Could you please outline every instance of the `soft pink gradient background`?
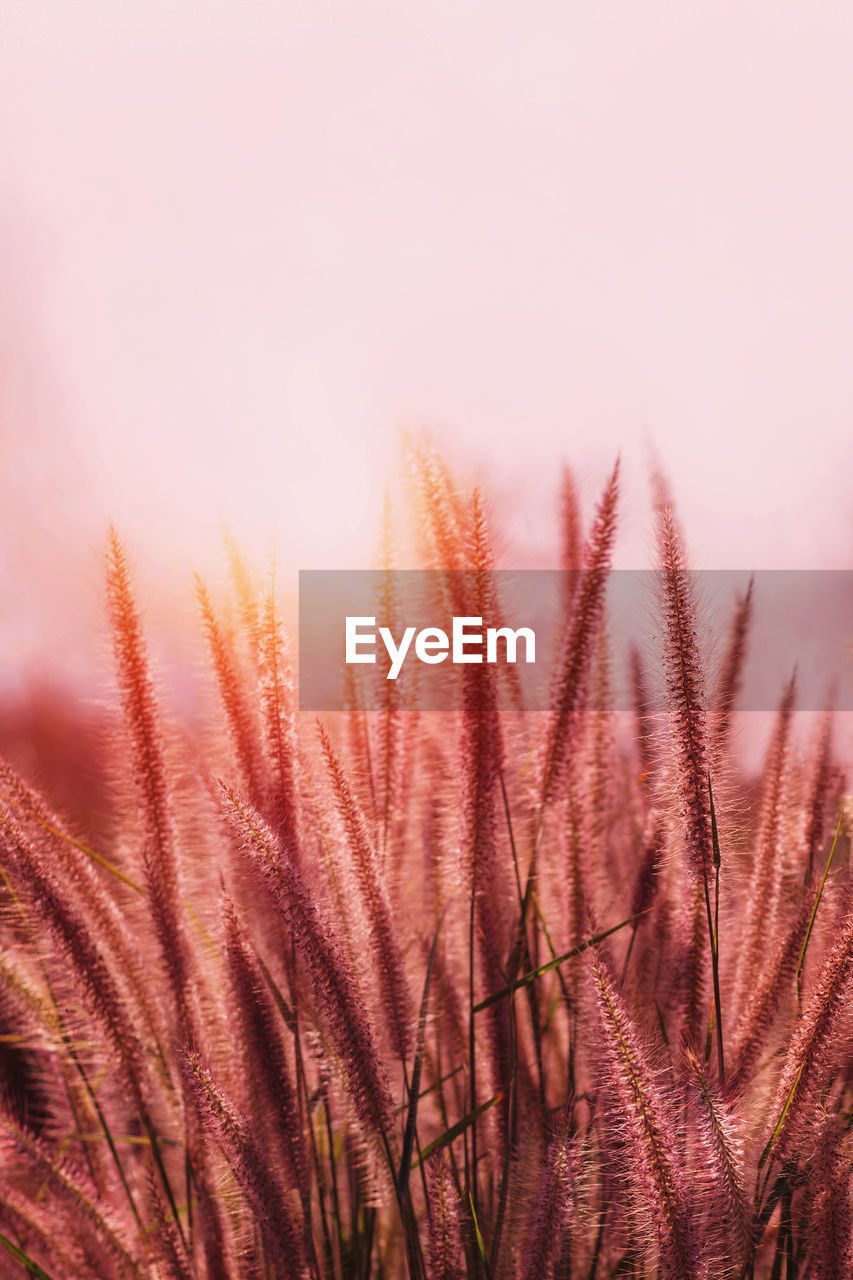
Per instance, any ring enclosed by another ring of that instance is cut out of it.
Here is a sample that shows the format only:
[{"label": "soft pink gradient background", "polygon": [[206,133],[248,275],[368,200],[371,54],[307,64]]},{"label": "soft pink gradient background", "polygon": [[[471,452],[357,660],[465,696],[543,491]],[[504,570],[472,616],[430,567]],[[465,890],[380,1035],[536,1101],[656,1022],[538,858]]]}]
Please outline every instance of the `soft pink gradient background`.
[{"label": "soft pink gradient background", "polygon": [[257,552],[274,533],[289,568],[369,563],[385,480],[398,461],[400,426],[430,425],[451,454],[489,477],[528,561],[552,562],[558,462],[569,459],[592,494],[621,448],[629,489],[620,563],[645,563],[645,472],[652,449],[668,469],[699,566],[850,566],[853,285],[852,8],[840,3],[443,3],[189,3],[13,3],[0,3],[0,399],[4,680],[33,661],[72,664],[100,580],[95,549],[111,515],[145,564],[185,595],[189,566],[212,564],[223,519]]}]

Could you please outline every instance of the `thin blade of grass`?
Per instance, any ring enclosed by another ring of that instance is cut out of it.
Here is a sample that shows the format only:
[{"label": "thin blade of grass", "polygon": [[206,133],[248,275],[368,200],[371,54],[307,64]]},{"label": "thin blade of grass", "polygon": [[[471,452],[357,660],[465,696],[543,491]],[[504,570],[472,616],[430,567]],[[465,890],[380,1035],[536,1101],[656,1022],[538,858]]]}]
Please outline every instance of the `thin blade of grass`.
[{"label": "thin blade of grass", "polygon": [[[713,1020],[716,1024],[716,1033],[718,1056],[719,1082],[721,1088],[725,1088],[725,1073],[721,993],[719,975],[719,881],[721,862],[721,856],[710,772],[708,778],[708,787],[711,823],[712,847],[712,863],[714,871],[715,889],[714,913],[712,917],[707,875],[704,882],[704,890],[711,950],[714,1003],[714,1016]],[[709,1051],[713,1029],[709,1022]]]},{"label": "thin blade of grass", "polygon": [[469,1194],[469,1201],[474,1229],[475,1237],[479,1255],[487,1278],[491,1278],[491,1273],[483,1239],[480,1229],[473,1198]]},{"label": "thin blade of grass", "polygon": [[419,1159],[413,1162],[414,1167],[418,1167],[432,1155],[450,1144],[463,1133],[483,1114],[493,1106],[503,1100],[503,1093],[499,1092],[483,1103],[473,1112],[468,1114],[437,1138],[422,1149]]},{"label": "thin blade of grass", "polygon": [[[460,1063],[453,1069],[441,1075],[437,1081],[420,1091],[419,1095],[419,1099],[424,1099],[439,1091],[444,1084],[464,1070],[464,1063]],[[402,1102],[395,1107],[395,1114],[400,1116],[404,1112],[408,1113],[409,1104],[406,1102]]]},{"label": "thin blade of grass", "polygon": [[[537,917],[541,926],[542,931],[553,961],[558,959],[557,953],[545,920],[540,904],[538,900],[534,903]],[[565,1001],[567,1010],[571,1005],[569,994],[562,974],[557,967],[557,975],[560,985],[563,997]]]},{"label": "thin blade of grass", "polygon": [[708,779],[711,820],[712,846],[712,863],[715,868],[721,867],[721,856],[716,816],[711,783],[710,774]]},{"label": "thin blade of grass", "polygon": [[52,836],[68,844],[104,868],[138,894],[145,896],[145,890],[106,858],[61,830],[57,829],[40,817],[26,809],[11,796],[4,792],[3,797],[4,801],[14,808],[27,813],[29,817]]},{"label": "thin blade of grass", "polygon": [[713,1048],[714,1018],[714,1010],[713,1005],[709,1011],[708,1025],[704,1055],[704,1059],[706,1063],[710,1060]]},{"label": "thin blade of grass", "polygon": [[807,950],[826,882],[834,857],[841,831],[843,819],[843,814],[839,819],[837,828],[810,917],[804,941],[799,956],[796,972],[796,980],[798,999],[801,1000],[801,979]]},{"label": "thin blade of grass", "polygon": [[575,957],[646,915],[651,908],[647,909],[632,916],[607,930],[595,935],[574,948],[516,979],[514,983],[491,995],[474,1006],[473,1012],[478,1013],[498,1002],[509,997],[515,991],[529,985],[569,960]]},{"label": "thin blade of grass", "polygon": [[[137,1135],[123,1135],[113,1134],[113,1141],[117,1144],[125,1144],[148,1147],[152,1144],[149,1136]],[[90,1133],[75,1133],[71,1135],[76,1141],[87,1142],[102,1142],[107,1140],[102,1132],[92,1132]],[[176,1148],[182,1145],[177,1139],[159,1138],[160,1144]]]},{"label": "thin blade of grass", "polygon": [[654,1001],[658,1024],[664,1045],[668,1048],[670,1044],[670,1040],[667,1031],[663,1011],[656,997]]},{"label": "thin blade of grass", "polygon": [[758,1163],[758,1171],[760,1172],[772,1151],[780,1132],[799,1085],[805,1063],[801,1063],[800,1067],[790,1089],[778,1119],[771,1135],[762,1153]]},{"label": "thin blade of grass", "polygon": [[429,956],[421,1004],[419,1013],[416,1050],[409,1090],[410,1101],[398,1177],[398,1186],[401,1196],[407,1193],[416,1129],[417,1114],[420,1097],[420,1081],[422,1072],[429,993],[432,971],[441,928],[452,898],[445,905],[437,924]]},{"label": "thin blade of grass", "polygon": [[287,1028],[293,1035],[296,1031],[296,1020],[295,1015],[279,988],[267,966],[260,954],[255,949],[254,953],[277,1007]]},{"label": "thin blade of grass", "polygon": [[51,1276],[24,1252],[4,1235],[0,1232],[0,1246],[4,1249],[24,1267],[28,1274],[38,1280],[52,1280]]}]

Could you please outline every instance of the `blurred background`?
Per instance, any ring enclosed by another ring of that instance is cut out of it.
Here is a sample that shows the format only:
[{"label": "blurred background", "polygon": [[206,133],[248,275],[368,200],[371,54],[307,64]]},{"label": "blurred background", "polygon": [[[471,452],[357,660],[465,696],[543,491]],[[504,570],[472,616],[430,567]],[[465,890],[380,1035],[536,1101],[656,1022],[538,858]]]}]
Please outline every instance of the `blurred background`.
[{"label": "blurred background", "polygon": [[100,546],[112,518],[134,554],[149,606],[160,621],[192,614],[190,571],[219,572],[223,524],[259,558],[275,540],[287,583],[298,568],[357,567],[372,562],[386,480],[399,470],[402,431],[428,428],[452,461],[488,483],[517,564],[554,565],[560,462],[571,461],[591,506],[617,451],[624,457],[626,501],[618,563],[647,563],[648,460],[657,455],[670,477],[698,567],[851,567],[853,171],[849,163],[853,8],[834,2],[612,3],[309,2],[2,0],[0,52],[0,591],[0,685],[7,693],[87,678],[102,635]]}]

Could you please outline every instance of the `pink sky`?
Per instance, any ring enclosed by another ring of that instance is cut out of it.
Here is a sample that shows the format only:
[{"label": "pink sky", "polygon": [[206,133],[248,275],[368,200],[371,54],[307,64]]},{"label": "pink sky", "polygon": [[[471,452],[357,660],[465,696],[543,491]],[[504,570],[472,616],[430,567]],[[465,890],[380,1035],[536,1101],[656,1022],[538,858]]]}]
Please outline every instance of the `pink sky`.
[{"label": "pink sky", "polygon": [[563,458],[594,491],[620,448],[629,480],[623,564],[644,562],[644,468],[652,444],[667,467],[700,566],[850,566],[853,379],[853,171],[849,162],[853,95],[853,9],[839,3],[443,3],[188,3],[7,3],[0,8],[0,406],[4,616],[0,652],[11,663],[55,643],[31,582],[61,610],[72,592],[97,590],[96,544],[112,515],[145,563],[179,573],[210,561],[223,518],[256,550],[274,533],[290,567],[368,563],[386,474],[394,468],[401,425],[429,424],[454,455],[483,468],[511,509],[511,533],[535,551],[554,541],[550,504]]}]

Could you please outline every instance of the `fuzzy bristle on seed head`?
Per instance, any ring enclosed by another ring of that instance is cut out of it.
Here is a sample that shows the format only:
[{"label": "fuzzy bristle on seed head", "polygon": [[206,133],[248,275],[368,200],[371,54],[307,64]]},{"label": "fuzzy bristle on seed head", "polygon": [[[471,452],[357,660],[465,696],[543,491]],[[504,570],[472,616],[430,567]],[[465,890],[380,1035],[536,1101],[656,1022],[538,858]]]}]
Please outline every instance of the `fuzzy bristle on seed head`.
[{"label": "fuzzy bristle on seed head", "polygon": [[553,692],[550,719],[545,739],[541,776],[541,802],[544,807],[561,793],[578,729],[579,719],[604,609],[606,590],[616,529],[616,518],[619,489],[619,464],[617,460],[599,503],[582,558],[582,571],[573,596],[571,619],[567,624]]},{"label": "fuzzy bristle on seed head", "polygon": [[223,786],[219,789],[224,810],[244,849],[261,874],[288,930],[290,940],[302,957],[311,976],[314,996],[326,1019],[345,1070],[346,1083],[359,1116],[370,1132],[383,1137],[389,1129],[392,1104],[387,1079],[379,1056],[367,1013],[353,974],[330,922],[323,916],[294,864],[278,847],[275,836],[264,820],[232,791]]},{"label": "fuzzy bristle on seed head", "polygon": [[674,776],[689,872],[700,881],[706,881],[711,872],[713,856],[711,815],[708,783],[712,765],[703,672],[699,653],[698,612],[694,582],[686,564],[681,535],[671,505],[660,506],[657,519],[658,554],[660,559],[659,596],[664,625],[663,638],[665,671],[670,711],[671,740],[674,759]]},{"label": "fuzzy bristle on seed head", "polygon": [[432,1210],[430,1225],[429,1254],[430,1280],[462,1280],[467,1273],[460,1223],[459,1200],[446,1159],[441,1155],[429,1163],[428,1180]]},{"label": "fuzzy bristle on seed head", "polygon": [[680,1152],[681,1146],[673,1120],[673,1109],[651,1067],[648,1053],[606,961],[592,951],[590,963],[597,1005],[605,1103],[611,1123],[620,1134],[624,1148],[622,1174],[632,1194],[637,1221],[649,1225],[649,1249],[664,1280],[696,1280],[707,1275],[696,1236],[691,1192]]}]

